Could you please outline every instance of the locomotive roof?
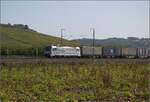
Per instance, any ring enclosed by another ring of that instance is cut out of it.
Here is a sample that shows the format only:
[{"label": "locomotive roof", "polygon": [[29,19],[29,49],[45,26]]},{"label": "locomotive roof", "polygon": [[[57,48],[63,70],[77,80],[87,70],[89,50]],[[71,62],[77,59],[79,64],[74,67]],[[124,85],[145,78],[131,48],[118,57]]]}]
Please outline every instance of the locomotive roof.
[{"label": "locomotive roof", "polygon": [[76,47],[64,46],[50,46],[53,48],[69,48],[67,49],[72,48],[80,49],[78,48],[80,47]]}]

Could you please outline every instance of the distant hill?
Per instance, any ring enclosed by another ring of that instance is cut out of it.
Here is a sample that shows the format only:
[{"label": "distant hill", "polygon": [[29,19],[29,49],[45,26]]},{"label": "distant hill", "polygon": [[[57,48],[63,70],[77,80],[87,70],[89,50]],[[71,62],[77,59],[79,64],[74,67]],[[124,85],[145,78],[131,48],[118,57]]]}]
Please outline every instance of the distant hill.
[{"label": "distant hill", "polygon": [[[44,47],[49,45],[53,44],[55,45],[60,44],[60,38],[52,36],[51,36],[34,31],[36,30],[30,29],[27,25],[17,24],[12,25],[10,24],[0,24],[0,50],[2,55],[11,54],[21,54],[19,55],[25,54],[29,55],[31,54],[35,54],[36,52],[35,48],[36,49],[38,49],[38,53],[41,54],[43,54],[43,51]],[[76,46],[80,44],[74,41],[71,41],[64,39],[63,40],[63,44],[66,45]]]},{"label": "distant hill", "polygon": [[[139,39],[139,38],[134,37],[130,37],[126,39],[122,38],[116,38],[102,39],[95,39],[95,45],[98,46],[115,46],[130,47],[149,47],[150,49],[150,39],[146,38]],[[84,39],[77,39],[73,40],[76,41],[80,43],[82,45],[92,45],[92,41],[94,40],[90,39],[82,38]]]}]

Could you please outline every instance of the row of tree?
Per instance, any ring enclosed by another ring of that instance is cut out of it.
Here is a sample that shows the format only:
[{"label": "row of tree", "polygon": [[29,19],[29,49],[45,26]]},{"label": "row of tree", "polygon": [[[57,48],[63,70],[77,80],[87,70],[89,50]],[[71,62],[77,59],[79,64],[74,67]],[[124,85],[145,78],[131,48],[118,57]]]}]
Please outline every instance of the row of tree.
[{"label": "row of tree", "polygon": [[19,55],[30,56],[44,56],[44,50],[41,48],[37,48],[23,49],[25,50],[21,49],[23,50],[19,49],[10,49],[4,48],[6,49],[2,48],[4,49],[0,49],[0,54],[3,56],[15,55]]},{"label": "row of tree", "polygon": [[18,28],[31,31],[36,32],[35,30],[31,29],[30,29],[28,25],[18,24],[13,24],[10,23],[6,24],[0,24],[2,26],[7,27],[11,27]]}]

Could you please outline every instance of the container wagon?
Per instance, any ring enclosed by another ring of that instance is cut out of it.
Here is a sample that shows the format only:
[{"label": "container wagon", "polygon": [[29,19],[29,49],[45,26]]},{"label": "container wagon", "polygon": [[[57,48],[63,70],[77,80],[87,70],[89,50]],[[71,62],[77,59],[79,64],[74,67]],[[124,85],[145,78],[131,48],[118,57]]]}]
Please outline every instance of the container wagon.
[{"label": "container wagon", "polygon": [[138,48],[137,52],[138,58],[148,58],[148,48]]},{"label": "container wagon", "polygon": [[103,52],[103,57],[106,58],[114,58],[121,57],[122,49],[117,47],[103,47],[102,54]]},{"label": "container wagon", "polygon": [[150,57],[150,48],[147,48],[148,53],[147,57],[148,56],[149,59]]},{"label": "container wagon", "polygon": [[98,58],[102,57],[102,47],[98,47],[86,46],[82,46],[81,49],[81,53],[82,57],[93,57],[93,56]]},{"label": "container wagon", "polygon": [[122,48],[122,57],[129,58],[137,58],[137,48]]}]

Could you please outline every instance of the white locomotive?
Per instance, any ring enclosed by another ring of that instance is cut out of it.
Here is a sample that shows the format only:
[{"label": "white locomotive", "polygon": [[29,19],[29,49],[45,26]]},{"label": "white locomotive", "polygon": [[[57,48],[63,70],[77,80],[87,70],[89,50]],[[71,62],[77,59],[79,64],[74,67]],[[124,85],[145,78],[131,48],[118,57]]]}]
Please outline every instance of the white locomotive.
[{"label": "white locomotive", "polygon": [[54,45],[46,47],[45,51],[45,55],[49,57],[80,57],[81,55],[80,47],[76,47],[64,46],[52,46]]}]

